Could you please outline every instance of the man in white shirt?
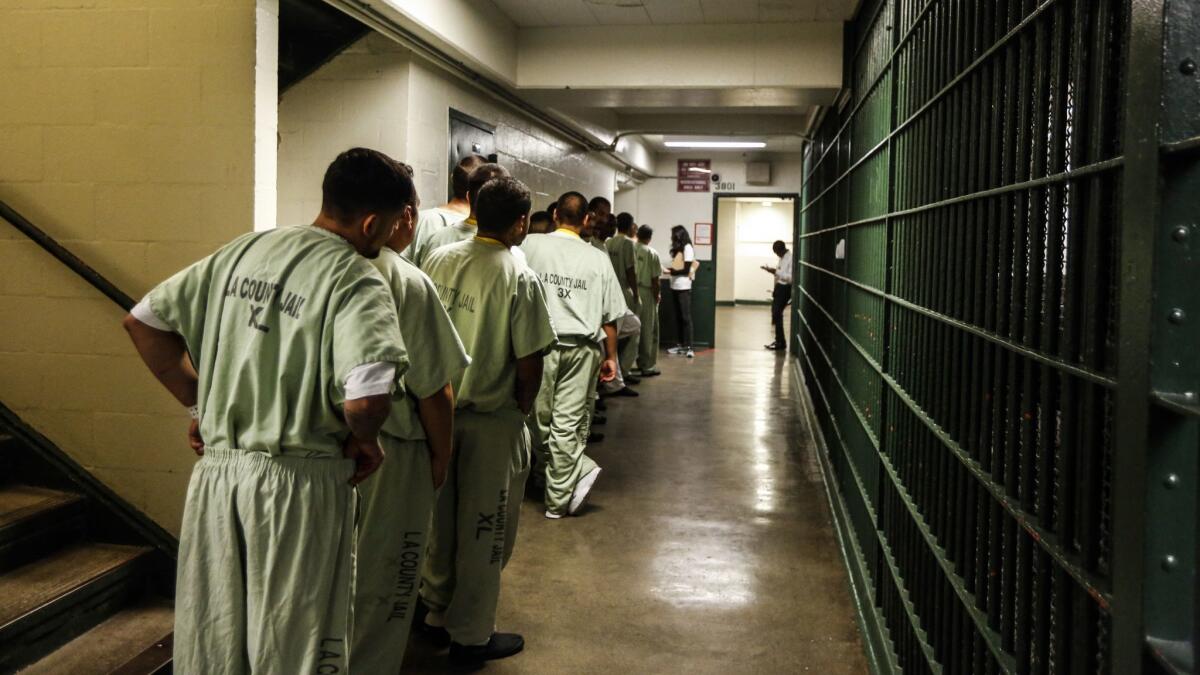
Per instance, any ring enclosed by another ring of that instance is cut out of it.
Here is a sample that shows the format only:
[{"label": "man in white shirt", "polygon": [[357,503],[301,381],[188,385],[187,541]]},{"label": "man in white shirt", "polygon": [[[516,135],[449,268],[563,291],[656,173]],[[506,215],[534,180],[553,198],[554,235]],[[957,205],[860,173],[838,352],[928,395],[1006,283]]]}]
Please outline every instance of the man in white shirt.
[{"label": "man in white shirt", "polygon": [[765,349],[787,351],[787,342],[783,327],[783,316],[784,310],[791,301],[793,273],[793,256],[782,240],[776,240],[773,245],[773,251],[780,259],[778,267],[773,268],[767,265],[761,266],[764,270],[774,274],[775,282],[772,295],[772,321],[775,332],[775,339],[773,343],[765,345]]}]

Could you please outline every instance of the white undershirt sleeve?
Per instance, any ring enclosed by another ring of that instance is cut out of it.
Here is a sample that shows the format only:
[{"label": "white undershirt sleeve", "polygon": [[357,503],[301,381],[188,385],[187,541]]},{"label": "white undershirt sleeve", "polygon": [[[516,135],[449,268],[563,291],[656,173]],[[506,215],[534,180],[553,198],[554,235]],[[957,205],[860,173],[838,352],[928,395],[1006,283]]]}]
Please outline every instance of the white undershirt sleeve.
[{"label": "white undershirt sleeve", "polygon": [[130,314],[140,322],[152,328],[162,331],[169,332],[173,332],[171,327],[161,320],[154,312],[147,296],[142,299],[131,309]]},{"label": "white undershirt sleeve", "polygon": [[357,366],[348,373],[344,381],[345,399],[352,400],[372,396],[390,394],[395,390],[395,383],[396,364],[389,362],[373,362]]}]

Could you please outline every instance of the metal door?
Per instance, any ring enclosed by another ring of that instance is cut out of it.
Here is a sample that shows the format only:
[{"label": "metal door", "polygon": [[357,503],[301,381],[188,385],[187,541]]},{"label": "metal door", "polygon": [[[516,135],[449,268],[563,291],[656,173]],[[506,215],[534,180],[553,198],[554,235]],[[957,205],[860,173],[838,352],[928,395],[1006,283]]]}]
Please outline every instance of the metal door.
[{"label": "metal door", "polygon": [[495,126],[456,110],[451,109],[449,113],[449,150],[447,180],[447,200],[453,198],[453,190],[450,182],[454,167],[465,156],[471,154],[481,155],[495,162],[496,156],[494,135]]}]

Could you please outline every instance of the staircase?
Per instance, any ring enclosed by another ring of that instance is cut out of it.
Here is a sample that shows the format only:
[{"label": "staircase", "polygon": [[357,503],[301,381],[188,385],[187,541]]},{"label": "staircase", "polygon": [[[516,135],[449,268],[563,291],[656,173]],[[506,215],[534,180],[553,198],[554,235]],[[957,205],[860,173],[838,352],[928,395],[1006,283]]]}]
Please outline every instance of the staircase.
[{"label": "staircase", "polygon": [[93,675],[170,673],[172,627],[173,539],[97,482],[45,438],[22,423],[10,410],[0,405],[0,673]]}]

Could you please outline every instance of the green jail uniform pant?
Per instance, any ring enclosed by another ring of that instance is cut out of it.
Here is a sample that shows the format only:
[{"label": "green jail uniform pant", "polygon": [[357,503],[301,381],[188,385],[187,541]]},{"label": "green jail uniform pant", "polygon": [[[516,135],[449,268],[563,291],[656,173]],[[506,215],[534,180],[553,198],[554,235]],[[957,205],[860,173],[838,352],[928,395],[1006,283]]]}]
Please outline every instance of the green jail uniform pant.
[{"label": "green jail uniform pant", "polygon": [[578,480],[598,465],[584,453],[589,433],[600,360],[600,349],[593,342],[579,345],[557,345],[544,358],[543,379],[535,405],[535,417],[541,442],[538,447],[539,461],[545,472],[545,503],[547,510],[561,514],[567,513],[570,500]]},{"label": "green jail uniform pant", "polygon": [[638,370],[642,373],[650,373],[657,372],[657,362],[659,349],[660,333],[658,310],[658,305],[655,301],[652,288],[644,286],[639,288],[640,307],[638,314],[642,326],[641,330],[637,360]]},{"label": "green jail uniform pant", "polygon": [[520,502],[524,487],[522,476],[527,476],[529,469],[529,436],[524,427],[524,416],[515,409],[482,413],[460,408],[455,414],[454,447],[446,481],[437,497],[428,552],[422,580],[421,597],[431,611],[445,613],[445,626],[455,642],[467,645],[485,643],[495,630],[495,619],[500,589],[500,573],[512,550],[517,522],[512,520],[513,502]]},{"label": "green jail uniform pant", "polygon": [[183,675],[345,673],[347,669],[354,573],[355,490],[348,483],[355,465],[348,459],[312,459],[208,448],[193,470],[186,498],[179,548],[175,613],[174,672]]},{"label": "green jail uniform pant", "polygon": [[350,660],[352,673],[399,673],[402,664],[417,599],[435,497],[428,446],[425,440],[403,440],[384,435],[380,438],[386,454],[382,467],[360,485],[360,513],[357,538],[356,583],[354,602],[354,630]]}]

